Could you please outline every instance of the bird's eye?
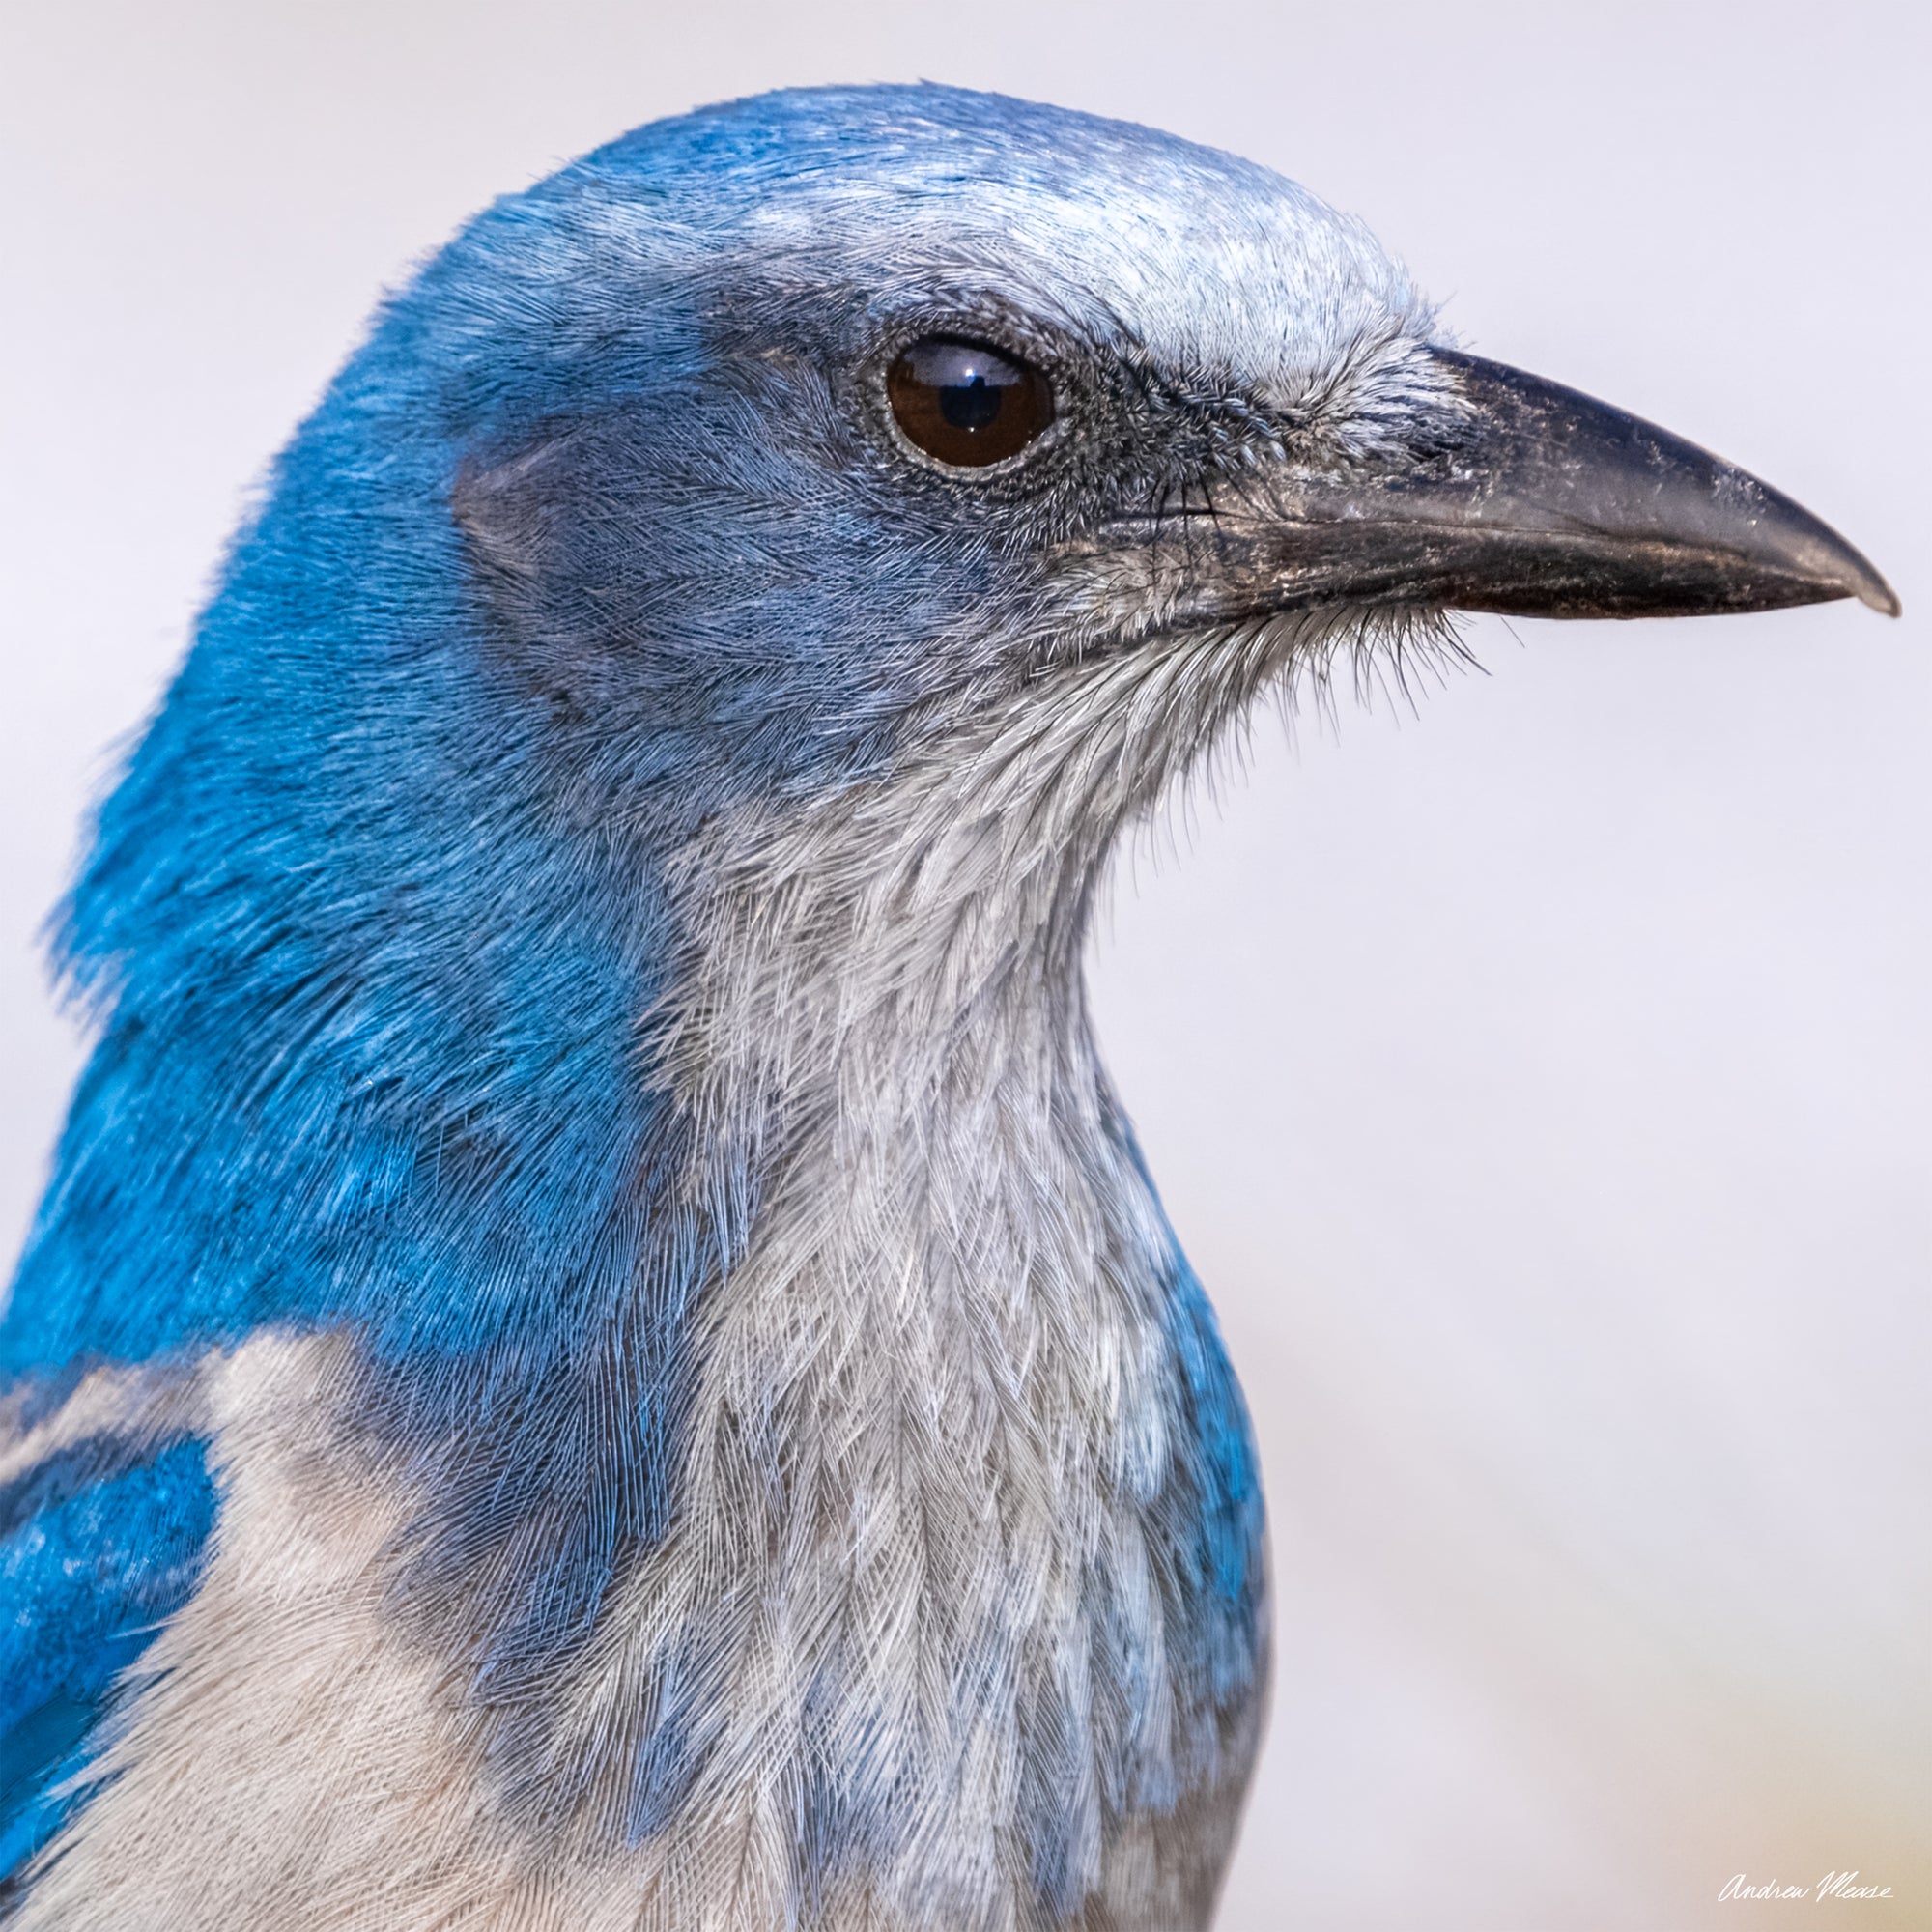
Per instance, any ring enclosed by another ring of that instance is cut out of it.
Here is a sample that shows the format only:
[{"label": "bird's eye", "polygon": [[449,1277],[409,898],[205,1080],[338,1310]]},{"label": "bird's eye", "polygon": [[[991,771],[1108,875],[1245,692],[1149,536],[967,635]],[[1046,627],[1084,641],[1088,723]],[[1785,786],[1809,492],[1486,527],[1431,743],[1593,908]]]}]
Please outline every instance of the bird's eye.
[{"label": "bird's eye", "polygon": [[1011,458],[1037,438],[1054,420],[1053,389],[1042,373],[983,345],[960,339],[934,337],[913,343],[894,361],[887,378],[888,397],[898,426],[915,445],[944,465],[980,468]]}]

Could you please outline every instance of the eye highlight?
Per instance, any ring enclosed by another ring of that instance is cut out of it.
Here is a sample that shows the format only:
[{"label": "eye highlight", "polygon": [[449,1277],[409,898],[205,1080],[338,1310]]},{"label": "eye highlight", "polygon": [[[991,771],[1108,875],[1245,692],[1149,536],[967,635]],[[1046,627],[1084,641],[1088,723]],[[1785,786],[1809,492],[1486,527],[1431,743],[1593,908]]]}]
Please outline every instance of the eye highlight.
[{"label": "eye highlight", "polygon": [[896,357],[887,376],[888,398],[898,426],[915,445],[940,462],[953,467],[983,467],[1011,458],[1036,440],[1055,419],[1052,388],[1043,373],[985,345],[962,339],[934,336],[915,342]]}]

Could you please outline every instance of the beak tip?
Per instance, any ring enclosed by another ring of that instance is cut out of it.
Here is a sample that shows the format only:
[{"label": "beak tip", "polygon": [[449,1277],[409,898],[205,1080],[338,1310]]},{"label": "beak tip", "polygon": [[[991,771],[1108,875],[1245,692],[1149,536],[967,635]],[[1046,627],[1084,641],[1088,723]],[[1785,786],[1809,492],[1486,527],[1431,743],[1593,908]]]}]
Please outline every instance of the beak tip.
[{"label": "beak tip", "polygon": [[1836,595],[1852,597],[1881,615],[1896,619],[1902,614],[1902,602],[1889,582],[1865,557],[1847,545],[1843,545],[1843,566],[1832,579]]},{"label": "beak tip", "polygon": [[1784,542],[1785,555],[1817,584],[1828,599],[1854,598],[1882,616],[1896,618],[1902,614],[1902,601],[1869,558],[1838,533],[1788,499],[1776,498],[1783,515],[1774,527],[1773,543]]}]

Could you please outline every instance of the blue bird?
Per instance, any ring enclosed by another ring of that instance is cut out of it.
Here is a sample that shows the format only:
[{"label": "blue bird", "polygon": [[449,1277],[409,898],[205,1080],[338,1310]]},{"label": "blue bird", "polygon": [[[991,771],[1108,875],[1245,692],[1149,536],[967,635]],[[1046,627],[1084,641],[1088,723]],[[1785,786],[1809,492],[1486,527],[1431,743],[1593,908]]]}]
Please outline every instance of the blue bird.
[{"label": "blue bird", "polygon": [[285,451],[232,549],[179,676],[109,797],[57,934],[59,964],[99,1029],[0,1334],[0,1871],[14,1932],[1174,1932],[1208,1921],[1259,1739],[1269,1642],[1261,1495],[1242,1397],[1093,1043],[1080,964],[1095,885],[1114,844],[1264,691],[1344,656],[1453,650],[1452,609],[1604,617],[1756,610],[1846,596],[1896,610],[1872,566],[1798,506],[1709,455],[1580,395],[1461,352],[1365,230],[1263,168],[1135,127],[935,86],[780,93],[633,132],[480,214],[394,297]]}]

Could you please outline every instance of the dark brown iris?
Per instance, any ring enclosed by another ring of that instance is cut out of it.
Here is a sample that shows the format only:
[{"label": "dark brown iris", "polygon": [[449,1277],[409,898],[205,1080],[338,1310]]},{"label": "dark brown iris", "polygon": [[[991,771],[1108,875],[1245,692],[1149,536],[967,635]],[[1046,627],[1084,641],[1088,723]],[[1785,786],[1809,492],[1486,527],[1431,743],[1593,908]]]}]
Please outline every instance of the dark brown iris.
[{"label": "dark brown iris", "polygon": [[898,426],[915,445],[943,464],[959,467],[984,467],[1014,456],[1047,429],[1054,417],[1052,388],[1042,373],[985,345],[962,339],[932,337],[914,343],[895,359],[888,375],[888,396]]}]

